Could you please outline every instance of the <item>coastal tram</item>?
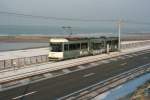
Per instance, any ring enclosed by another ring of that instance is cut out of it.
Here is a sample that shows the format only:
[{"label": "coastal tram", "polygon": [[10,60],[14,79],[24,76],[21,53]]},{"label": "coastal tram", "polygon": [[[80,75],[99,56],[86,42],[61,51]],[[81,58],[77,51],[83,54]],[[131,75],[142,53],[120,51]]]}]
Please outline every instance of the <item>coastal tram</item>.
[{"label": "coastal tram", "polygon": [[105,53],[113,52],[118,50],[118,38],[116,37],[107,37],[91,38],[85,38],[71,37],[68,37],[64,38],[50,38],[49,43],[49,60],[61,60],[73,58],[76,58],[84,56],[100,54]]}]

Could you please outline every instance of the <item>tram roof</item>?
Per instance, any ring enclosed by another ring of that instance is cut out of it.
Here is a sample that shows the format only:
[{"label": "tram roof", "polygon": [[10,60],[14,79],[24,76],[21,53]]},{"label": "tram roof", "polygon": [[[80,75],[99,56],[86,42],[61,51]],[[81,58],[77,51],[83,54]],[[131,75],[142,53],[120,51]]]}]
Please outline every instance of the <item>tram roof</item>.
[{"label": "tram roof", "polygon": [[64,42],[75,41],[88,40],[89,38],[76,37],[64,37],[60,38],[50,38],[50,42]]},{"label": "tram roof", "polygon": [[96,37],[98,38],[94,37],[89,37],[91,38],[85,37],[65,37],[59,38],[61,37],[57,38],[59,37],[54,38],[50,38],[50,42],[63,42],[76,41],[85,41],[91,39],[95,40],[93,39],[100,39],[111,40],[115,40],[118,38],[116,37],[106,37],[102,36],[104,37]]}]

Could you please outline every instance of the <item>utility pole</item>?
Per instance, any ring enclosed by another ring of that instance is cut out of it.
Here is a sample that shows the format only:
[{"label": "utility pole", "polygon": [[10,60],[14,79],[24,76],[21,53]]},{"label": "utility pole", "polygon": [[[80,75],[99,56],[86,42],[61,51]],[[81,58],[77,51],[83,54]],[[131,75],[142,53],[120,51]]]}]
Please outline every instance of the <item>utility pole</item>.
[{"label": "utility pole", "polygon": [[118,23],[118,51],[121,51],[121,27],[123,22],[121,18],[120,21],[119,19],[117,25]]}]

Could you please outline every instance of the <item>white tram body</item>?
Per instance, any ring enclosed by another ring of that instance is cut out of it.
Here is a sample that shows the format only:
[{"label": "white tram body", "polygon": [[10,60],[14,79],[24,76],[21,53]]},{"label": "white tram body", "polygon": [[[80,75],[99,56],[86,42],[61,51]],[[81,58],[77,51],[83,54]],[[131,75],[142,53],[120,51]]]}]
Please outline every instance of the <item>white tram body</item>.
[{"label": "white tram body", "polygon": [[[61,60],[65,59],[81,57],[82,56],[93,55],[103,53],[107,51],[108,48],[110,52],[111,51],[116,51],[118,47],[118,39],[116,38],[106,38],[108,39],[104,38],[80,38],[70,37],[68,38],[51,38],[49,42],[50,42],[50,45],[49,50],[50,48],[49,56],[49,60]],[[106,46],[109,45],[109,47]]]}]

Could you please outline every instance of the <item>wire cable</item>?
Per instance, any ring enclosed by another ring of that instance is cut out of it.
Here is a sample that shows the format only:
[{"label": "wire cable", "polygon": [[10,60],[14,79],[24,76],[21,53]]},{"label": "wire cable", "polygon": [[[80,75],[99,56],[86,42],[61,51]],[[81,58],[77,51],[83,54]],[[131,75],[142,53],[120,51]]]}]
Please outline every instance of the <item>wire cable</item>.
[{"label": "wire cable", "polygon": [[[0,11],[0,14],[9,15],[21,16],[26,17],[34,18],[47,19],[45,20],[49,19],[53,20],[68,21],[72,21],[87,22],[100,22],[115,23],[119,21],[120,20],[112,19],[87,19],[73,18],[67,18],[59,17],[45,16],[37,15],[27,14],[12,12]],[[128,24],[132,24],[145,25],[150,25],[150,23],[148,22],[142,22],[130,20],[122,20],[122,23]]]},{"label": "wire cable", "polygon": [[57,20],[70,21],[77,21],[90,22],[115,22],[118,20],[107,20],[93,19],[86,19],[72,18],[66,18],[58,17],[44,16],[35,15],[27,14],[20,13],[10,12],[0,11],[0,14],[11,15],[21,16],[28,17],[36,18],[47,19]]}]

